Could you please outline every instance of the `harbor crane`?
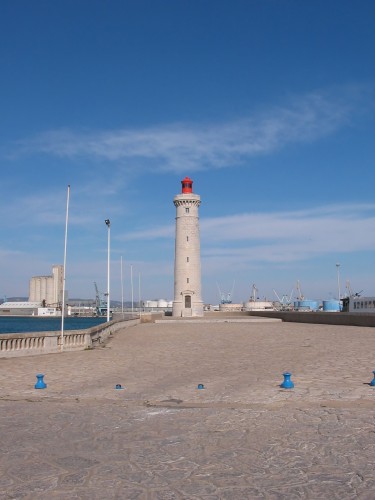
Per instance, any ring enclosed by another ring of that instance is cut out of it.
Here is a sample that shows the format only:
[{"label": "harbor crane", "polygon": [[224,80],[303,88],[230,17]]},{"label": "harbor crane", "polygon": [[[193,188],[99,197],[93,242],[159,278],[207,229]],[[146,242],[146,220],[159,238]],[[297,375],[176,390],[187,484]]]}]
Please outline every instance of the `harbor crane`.
[{"label": "harbor crane", "polygon": [[253,284],[252,287],[252,295],[250,299],[252,302],[256,302],[257,299],[259,299],[258,294],[259,291],[255,284]]},{"label": "harbor crane", "polygon": [[222,293],[218,284],[219,283],[216,283],[219,293],[221,304],[231,304],[232,302],[232,298],[234,287],[235,282],[233,282],[232,290],[226,295],[223,293]]},{"label": "harbor crane", "polygon": [[100,293],[96,282],[94,282],[94,284],[96,295],[95,306],[96,310],[96,314],[99,316],[105,316],[107,313],[107,303],[105,299],[105,295],[101,294]]},{"label": "harbor crane", "polygon": [[349,279],[348,281],[347,279],[346,284],[347,296],[350,297],[360,297],[363,291],[364,290],[362,290],[358,292],[353,292],[351,286]]},{"label": "harbor crane", "polygon": [[304,300],[304,296],[301,289],[300,282],[301,281],[297,280],[297,286],[296,284],[297,292],[297,300]]},{"label": "harbor crane", "polygon": [[291,308],[292,298],[294,290],[292,289],[291,293],[289,297],[285,294],[280,298],[275,289],[273,291],[277,298],[279,302],[280,306],[280,310],[290,310]]}]

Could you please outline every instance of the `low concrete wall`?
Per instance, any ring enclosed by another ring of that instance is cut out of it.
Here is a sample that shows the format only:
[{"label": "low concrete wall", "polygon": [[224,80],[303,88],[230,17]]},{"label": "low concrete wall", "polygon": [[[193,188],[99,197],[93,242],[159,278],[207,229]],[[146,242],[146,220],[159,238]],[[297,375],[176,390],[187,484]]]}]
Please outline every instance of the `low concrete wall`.
[{"label": "low concrete wall", "polygon": [[96,345],[106,341],[110,335],[121,329],[127,328],[139,324],[141,320],[139,317],[134,317],[132,318],[113,320],[111,322],[102,324],[91,328],[85,331],[89,332],[90,337],[91,341],[90,348]]},{"label": "low concrete wall", "polygon": [[338,312],[306,312],[284,311],[253,311],[248,313],[249,315],[273,318],[279,318],[286,322],[292,322],[337,325],[356,326],[375,327],[375,314]]},{"label": "low concrete wall", "polygon": [[141,324],[142,323],[151,323],[155,322],[155,320],[163,318],[165,316],[163,312],[158,312],[156,313],[142,313],[140,317]]},{"label": "low concrete wall", "polygon": [[214,318],[231,317],[244,317],[249,316],[249,312],[247,311],[204,311],[204,318],[208,318],[210,319]]},{"label": "low concrete wall", "polygon": [[55,353],[65,351],[83,350],[94,347],[106,341],[110,335],[121,329],[136,325],[140,323],[140,318],[135,319],[115,320],[84,330],[68,330],[64,331],[63,342],[63,348],[62,345],[61,332],[52,331],[48,332],[16,333],[8,334],[0,334],[0,357],[10,357],[27,356],[41,354]]}]

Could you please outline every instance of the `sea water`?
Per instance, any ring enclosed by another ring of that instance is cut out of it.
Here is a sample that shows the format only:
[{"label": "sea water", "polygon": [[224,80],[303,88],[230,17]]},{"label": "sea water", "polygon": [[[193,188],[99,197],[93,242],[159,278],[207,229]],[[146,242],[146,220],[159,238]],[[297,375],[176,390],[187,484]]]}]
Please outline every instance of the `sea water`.
[{"label": "sea water", "polygon": [[[61,331],[61,317],[10,317],[0,316],[0,334],[11,333],[24,333],[48,331]],[[106,317],[66,317],[64,320],[64,330],[76,330],[87,329],[106,322]]]}]

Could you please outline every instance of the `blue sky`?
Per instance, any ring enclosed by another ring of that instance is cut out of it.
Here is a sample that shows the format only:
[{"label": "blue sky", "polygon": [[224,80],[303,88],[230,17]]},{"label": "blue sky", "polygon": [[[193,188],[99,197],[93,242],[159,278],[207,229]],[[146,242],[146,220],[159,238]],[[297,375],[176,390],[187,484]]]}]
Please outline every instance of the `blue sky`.
[{"label": "blue sky", "polygon": [[120,261],[122,256],[125,299],[130,300],[130,269],[132,265],[137,298],[139,275],[143,299],[173,298],[174,216],[173,196],[180,192],[180,180],[188,174],[194,181],[194,191],[203,198],[200,210],[203,300],[212,303],[219,301],[218,286],[225,293],[233,288],[233,301],[247,300],[254,282],[261,297],[275,299],[274,288],[279,295],[290,294],[298,279],[305,297],[326,299],[338,296],[336,263],[340,263],[341,292],[349,279],[352,290],[375,296],[374,263],[375,235],[374,163],[375,1],[311,0],[133,0],[2,0],[0,20],[1,102],[0,138],[1,182],[0,296],[27,296],[30,276],[50,274],[52,265],[63,262],[67,185],[71,185],[66,279],[70,297],[94,298],[94,281],[105,291],[107,267],[107,229],[103,220],[111,218],[111,298],[121,299]]}]

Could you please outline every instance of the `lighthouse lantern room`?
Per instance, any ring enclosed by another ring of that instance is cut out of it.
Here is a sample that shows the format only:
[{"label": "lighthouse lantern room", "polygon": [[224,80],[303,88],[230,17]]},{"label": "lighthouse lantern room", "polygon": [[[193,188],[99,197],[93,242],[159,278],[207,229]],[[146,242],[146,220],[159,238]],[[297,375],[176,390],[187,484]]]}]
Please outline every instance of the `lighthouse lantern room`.
[{"label": "lighthouse lantern room", "polygon": [[190,178],[186,176],[181,182],[182,186],[182,193],[185,194],[194,192],[192,190],[193,181]]}]

